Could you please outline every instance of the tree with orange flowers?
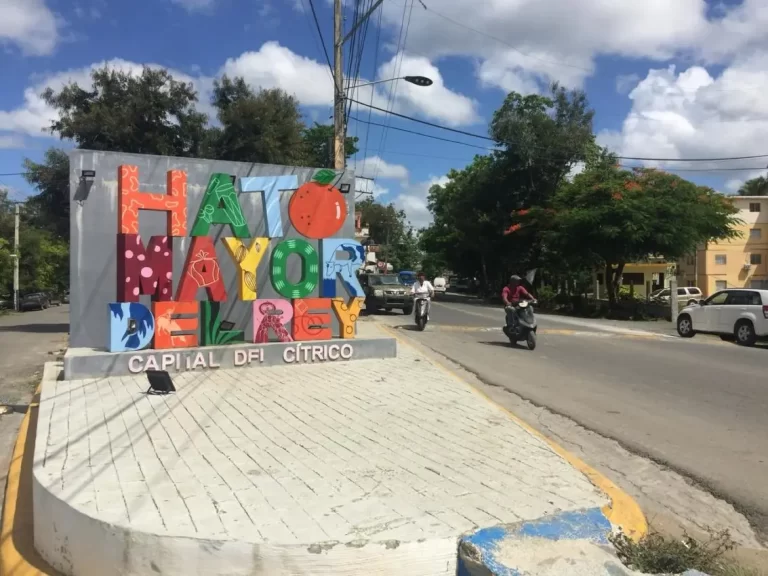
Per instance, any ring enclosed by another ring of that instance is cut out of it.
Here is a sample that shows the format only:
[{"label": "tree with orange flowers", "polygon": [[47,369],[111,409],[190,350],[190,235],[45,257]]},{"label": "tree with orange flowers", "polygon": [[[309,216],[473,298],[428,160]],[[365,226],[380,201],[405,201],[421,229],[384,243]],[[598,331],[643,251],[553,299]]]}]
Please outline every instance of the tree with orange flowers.
[{"label": "tree with orange flowers", "polygon": [[700,186],[669,173],[650,169],[622,170],[611,163],[603,162],[586,170],[560,188],[553,201],[552,211],[544,218],[543,210],[533,209],[526,217],[536,221],[543,243],[564,262],[575,262],[603,270],[609,302],[615,302],[625,264],[654,256],[673,261],[690,253],[701,243],[737,236],[734,226],[736,210],[727,199],[710,188]]}]

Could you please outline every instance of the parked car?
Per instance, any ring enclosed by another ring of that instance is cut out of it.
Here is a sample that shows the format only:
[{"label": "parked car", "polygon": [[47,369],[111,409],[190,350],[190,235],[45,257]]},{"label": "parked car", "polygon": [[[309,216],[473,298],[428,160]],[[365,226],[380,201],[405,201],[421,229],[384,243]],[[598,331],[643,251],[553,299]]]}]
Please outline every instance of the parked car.
[{"label": "parked car", "polygon": [[62,302],[65,304],[69,304],[70,300],[70,293],[68,289],[64,294],[62,298]]},{"label": "parked car", "polygon": [[[701,291],[698,287],[677,287],[677,294],[678,302],[688,305],[693,304],[701,300],[703,295]],[[653,291],[649,297],[650,301],[656,303],[669,304],[671,295],[670,289],[668,288]]]},{"label": "parked car", "polygon": [[435,295],[440,294],[445,294],[447,291],[447,282],[445,278],[441,277],[434,278],[433,284]]},{"label": "parked car", "polygon": [[409,315],[413,312],[414,303],[409,287],[405,286],[397,275],[381,274],[364,274],[359,276],[360,283],[364,290],[366,296],[365,301],[366,310],[370,312],[383,309],[389,311],[396,309],[402,310],[404,314]]},{"label": "parked car", "polygon": [[0,297],[0,310],[7,309],[13,309],[13,295],[5,295]]},{"label": "parked car", "polygon": [[50,305],[55,306],[59,306],[62,304],[62,300],[60,296],[53,292],[49,292],[45,293],[47,294],[49,301]]},{"label": "parked car", "polygon": [[768,338],[768,290],[736,289],[728,289],[717,292],[705,300],[685,307],[677,317],[677,333],[682,337],[690,338],[699,333],[718,334],[724,341],[734,341],[741,345],[752,346],[759,339]]},{"label": "parked car", "polygon": [[31,293],[26,295],[21,299],[20,306],[21,311],[36,310],[43,310],[50,307],[50,303],[48,295],[43,292],[39,292],[35,293]]}]

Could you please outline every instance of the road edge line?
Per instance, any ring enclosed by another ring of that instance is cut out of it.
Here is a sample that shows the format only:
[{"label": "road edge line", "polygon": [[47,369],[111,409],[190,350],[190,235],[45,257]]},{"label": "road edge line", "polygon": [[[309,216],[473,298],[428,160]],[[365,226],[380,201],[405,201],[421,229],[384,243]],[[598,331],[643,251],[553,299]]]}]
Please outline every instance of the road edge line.
[{"label": "road edge line", "polygon": [[[31,459],[34,455],[34,450],[30,443],[30,422],[39,409],[39,401],[42,385],[39,384],[20,425],[7,476],[2,519],[0,526],[0,576],[10,575],[17,576],[52,576],[58,573],[34,551],[34,535],[32,523],[33,512],[32,503],[31,467],[33,463]],[[22,479],[28,470],[30,479],[28,502],[19,495]],[[24,546],[30,546],[32,551],[26,555],[16,546],[16,539],[24,540]],[[24,515],[24,519],[17,523],[17,515],[20,511]],[[32,456],[24,461],[28,454]]]},{"label": "road edge line", "polygon": [[[612,525],[621,527],[622,531],[634,540],[638,540],[648,533],[648,525],[645,516],[637,502],[610,479],[564,448],[559,444],[530,425],[504,406],[493,400],[490,396],[467,381],[454,370],[440,362],[430,359],[431,363],[467,387],[474,393],[504,412],[514,421],[524,429],[547,444],[560,456],[589,479],[596,487],[607,495],[611,502],[601,510]],[[378,325],[386,332],[403,344],[423,354],[418,345],[399,334],[392,327],[377,321]],[[444,358],[440,353],[434,352]]]}]

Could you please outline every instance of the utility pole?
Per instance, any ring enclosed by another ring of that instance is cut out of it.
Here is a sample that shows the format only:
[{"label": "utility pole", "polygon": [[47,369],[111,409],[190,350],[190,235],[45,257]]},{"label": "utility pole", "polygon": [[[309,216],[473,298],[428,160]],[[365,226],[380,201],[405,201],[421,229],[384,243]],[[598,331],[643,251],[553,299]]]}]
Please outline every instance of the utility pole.
[{"label": "utility pole", "polygon": [[345,100],[343,78],[342,0],[334,0],[334,169],[339,170],[344,170],[346,161],[345,152]]},{"label": "utility pole", "polygon": [[13,288],[14,292],[13,299],[15,312],[19,310],[19,245],[20,241],[19,239],[20,217],[20,204],[16,203],[15,207],[14,228],[14,273],[13,280],[14,284]]}]

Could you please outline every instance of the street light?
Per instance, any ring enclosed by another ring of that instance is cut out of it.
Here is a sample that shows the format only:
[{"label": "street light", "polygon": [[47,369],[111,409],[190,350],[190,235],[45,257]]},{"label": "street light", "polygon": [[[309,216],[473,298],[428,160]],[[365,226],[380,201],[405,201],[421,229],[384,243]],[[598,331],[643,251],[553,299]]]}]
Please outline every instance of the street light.
[{"label": "street light", "polygon": [[360,88],[378,84],[392,82],[398,80],[403,80],[420,87],[427,87],[433,85],[433,80],[427,77],[421,76],[405,76],[396,78],[380,80],[348,87],[347,90]]}]

